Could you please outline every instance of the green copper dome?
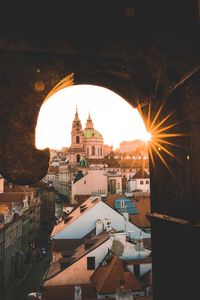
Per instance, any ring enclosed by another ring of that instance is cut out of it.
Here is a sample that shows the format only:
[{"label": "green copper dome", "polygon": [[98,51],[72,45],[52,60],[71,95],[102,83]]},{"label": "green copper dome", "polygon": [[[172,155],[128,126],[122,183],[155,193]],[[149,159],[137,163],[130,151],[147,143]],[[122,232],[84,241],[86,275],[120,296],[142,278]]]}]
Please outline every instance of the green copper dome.
[{"label": "green copper dome", "polygon": [[83,134],[85,138],[97,138],[102,139],[102,135],[96,130],[94,129],[86,128],[85,130],[84,128]]},{"label": "green copper dome", "polygon": [[89,164],[87,160],[88,159],[82,158],[80,161],[78,166],[81,168],[88,168],[89,166]]},{"label": "green copper dome", "polygon": [[78,171],[74,179],[74,183],[78,181],[79,180],[84,177],[84,176],[81,170],[78,170]]}]

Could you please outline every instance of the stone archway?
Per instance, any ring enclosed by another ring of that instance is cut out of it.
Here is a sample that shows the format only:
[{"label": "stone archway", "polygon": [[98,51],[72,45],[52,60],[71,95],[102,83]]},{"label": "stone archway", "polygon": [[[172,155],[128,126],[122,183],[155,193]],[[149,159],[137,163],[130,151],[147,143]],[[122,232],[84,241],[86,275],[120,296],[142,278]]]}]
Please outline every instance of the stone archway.
[{"label": "stone archway", "polygon": [[[60,49],[51,48],[40,50],[36,49],[31,45],[21,42],[13,46],[5,43],[0,47],[5,47],[0,54],[1,61],[0,116],[0,173],[11,182],[18,184],[31,184],[43,178],[47,171],[49,160],[49,150],[40,151],[35,148],[35,128],[39,111],[43,101],[50,90],[61,78],[73,72],[75,84],[89,83],[99,85],[110,89],[122,96],[132,105],[136,106],[141,103],[144,114],[148,109],[148,105],[151,99],[152,105],[152,115],[156,113],[162,102],[163,97],[167,100],[158,119],[159,121],[170,112],[175,111],[172,120],[179,123],[172,130],[189,134],[180,138],[178,144],[182,147],[174,147],[173,152],[177,159],[164,155],[173,173],[170,173],[155,154],[155,167],[150,165],[151,179],[151,186],[153,266],[153,287],[155,300],[176,299],[196,299],[195,295],[199,295],[199,279],[193,274],[198,273],[200,265],[199,255],[200,251],[199,240],[200,200],[200,187],[199,183],[200,173],[200,148],[199,135],[200,127],[199,114],[200,110],[199,97],[199,74],[197,67],[199,60],[198,48],[194,39],[188,35],[178,36],[171,34],[166,34],[143,43],[126,42],[119,40],[101,43],[96,48],[91,47],[87,53],[87,46],[82,50],[80,46],[74,47],[69,40]],[[132,36],[131,30],[126,34]],[[173,138],[172,142],[177,143]]]}]

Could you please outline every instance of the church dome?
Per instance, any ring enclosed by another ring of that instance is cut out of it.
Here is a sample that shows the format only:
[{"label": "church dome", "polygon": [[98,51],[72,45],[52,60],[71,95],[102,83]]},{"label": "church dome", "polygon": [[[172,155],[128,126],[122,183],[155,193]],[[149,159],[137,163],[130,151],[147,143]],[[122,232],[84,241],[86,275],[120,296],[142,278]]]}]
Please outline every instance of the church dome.
[{"label": "church dome", "polygon": [[94,129],[93,122],[89,113],[85,128],[83,131],[83,135],[85,139],[92,139],[92,138],[96,139],[100,139],[102,140],[103,138],[101,134],[96,130]]},{"label": "church dome", "polygon": [[99,139],[103,139],[102,135],[96,130],[94,128],[90,129],[91,128],[86,128],[85,130],[84,128],[83,134],[84,138],[88,139],[95,138]]}]

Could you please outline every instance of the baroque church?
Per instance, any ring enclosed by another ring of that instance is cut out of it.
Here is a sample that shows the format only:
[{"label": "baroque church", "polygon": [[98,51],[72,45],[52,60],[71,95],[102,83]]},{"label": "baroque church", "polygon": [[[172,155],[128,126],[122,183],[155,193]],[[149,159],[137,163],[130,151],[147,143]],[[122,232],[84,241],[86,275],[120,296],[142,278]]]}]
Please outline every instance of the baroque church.
[{"label": "baroque church", "polygon": [[85,128],[83,131],[81,121],[78,114],[78,110],[76,107],[76,111],[74,119],[72,123],[71,137],[70,156],[70,164],[74,164],[79,163],[82,157],[96,159],[103,158],[104,156],[104,142],[103,137],[94,127],[93,122],[89,113],[86,123]]}]

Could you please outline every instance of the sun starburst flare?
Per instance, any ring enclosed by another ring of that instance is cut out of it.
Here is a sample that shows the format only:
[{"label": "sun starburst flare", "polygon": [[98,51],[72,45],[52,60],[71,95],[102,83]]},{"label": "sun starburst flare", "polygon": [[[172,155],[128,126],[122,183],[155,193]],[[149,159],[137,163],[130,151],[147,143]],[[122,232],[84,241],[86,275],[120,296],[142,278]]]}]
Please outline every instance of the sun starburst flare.
[{"label": "sun starburst flare", "polygon": [[155,167],[155,162],[154,157],[155,153],[171,173],[171,171],[163,154],[164,153],[173,158],[177,159],[174,154],[168,147],[181,147],[180,145],[169,140],[171,138],[187,135],[183,133],[178,133],[170,132],[173,128],[179,124],[178,122],[174,122],[170,124],[167,124],[167,121],[170,121],[170,117],[174,114],[175,111],[170,112],[164,117],[160,119],[161,113],[164,105],[164,101],[156,112],[152,118],[151,102],[150,101],[148,111],[146,117],[142,111],[142,107],[140,104],[137,108],[143,120],[147,130],[146,139],[144,139],[144,146],[148,150],[149,156],[151,160],[154,167]]}]

